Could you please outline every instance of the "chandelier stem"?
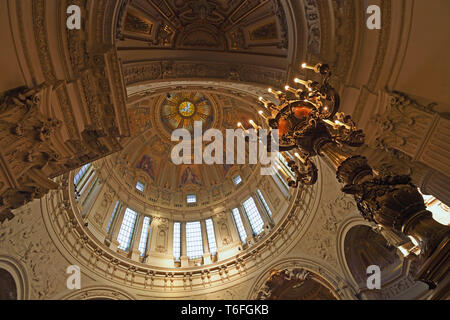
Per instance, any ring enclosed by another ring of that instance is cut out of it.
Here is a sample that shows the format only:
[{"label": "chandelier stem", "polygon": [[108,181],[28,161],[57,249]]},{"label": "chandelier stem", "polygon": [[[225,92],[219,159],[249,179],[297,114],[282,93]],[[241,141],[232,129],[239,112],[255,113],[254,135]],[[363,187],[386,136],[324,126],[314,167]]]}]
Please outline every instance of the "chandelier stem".
[{"label": "chandelier stem", "polygon": [[417,259],[420,266],[416,274],[416,278],[428,284],[430,288],[434,288],[445,279],[449,262],[450,242],[450,227],[442,225],[433,219],[431,212],[426,209],[423,199],[416,187],[410,182],[410,176],[399,176],[395,175],[384,177],[377,176],[369,165],[366,158],[359,155],[352,155],[344,150],[333,141],[327,141],[319,144],[320,154],[326,158],[328,163],[336,170],[336,176],[339,182],[344,184],[343,191],[354,196],[363,217],[375,223],[386,230],[402,234],[412,240],[420,250],[411,252],[408,257],[413,260]]}]

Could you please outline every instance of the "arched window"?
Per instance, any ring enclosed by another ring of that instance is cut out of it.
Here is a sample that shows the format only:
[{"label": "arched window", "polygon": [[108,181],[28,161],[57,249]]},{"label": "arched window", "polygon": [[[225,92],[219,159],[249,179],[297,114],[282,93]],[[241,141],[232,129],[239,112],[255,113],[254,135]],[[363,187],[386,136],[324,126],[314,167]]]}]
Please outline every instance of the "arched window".
[{"label": "arched window", "polygon": [[189,259],[194,259],[202,257],[204,252],[203,249],[203,243],[200,220],[199,221],[191,222],[186,223],[186,245],[187,255]]},{"label": "arched window", "polygon": [[217,253],[217,246],[215,236],[214,228],[212,218],[205,220],[205,222],[207,234],[208,243],[210,251],[211,254],[214,255]]},{"label": "arched window", "polygon": [[125,212],[123,220],[117,239],[120,245],[119,244],[119,249],[126,251],[129,249],[134,231],[137,218],[137,212],[134,211],[128,208],[127,208]]},{"label": "arched window", "polygon": [[245,243],[246,241],[247,236],[238,208],[234,208],[232,211],[233,219],[235,223],[237,229],[242,243]]},{"label": "arched window", "polygon": [[147,252],[149,242],[148,244],[148,242],[150,231],[150,224],[151,220],[150,217],[144,217],[142,230],[140,239],[139,246],[138,248],[141,253],[141,257],[145,257]]},{"label": "arched window", "polygon": [[181,252],[181,224],[180,222],[176,222],[174,223],[173,242],[173,254],[174,258],[176,261],[180,260]]},{"label": "arched window", "polygon": [[264,229],[263,230],[264,223],[253,199],[252,197],[249,197],[243,204],[244,209],[247,216],[249,220],[253,233],[256,235],[260,234]]}]

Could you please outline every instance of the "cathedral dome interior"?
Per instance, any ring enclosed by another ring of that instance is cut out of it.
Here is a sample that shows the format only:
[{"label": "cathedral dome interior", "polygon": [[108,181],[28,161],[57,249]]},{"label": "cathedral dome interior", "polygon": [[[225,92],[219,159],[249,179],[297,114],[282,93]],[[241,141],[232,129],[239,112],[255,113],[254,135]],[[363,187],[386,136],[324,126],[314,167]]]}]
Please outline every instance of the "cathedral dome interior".
[{"label": "cathedral dome interior", "polygon": [[[449,1],[441,0],[362,1],[358,0],[60,0],[0,0],[0,37],[5,47],[0,57],[0,207],[0,300],[448,300],[450,296],[449,262],[450,232],[450,74]],[[186,140],[191,151],[175,152]]]}]

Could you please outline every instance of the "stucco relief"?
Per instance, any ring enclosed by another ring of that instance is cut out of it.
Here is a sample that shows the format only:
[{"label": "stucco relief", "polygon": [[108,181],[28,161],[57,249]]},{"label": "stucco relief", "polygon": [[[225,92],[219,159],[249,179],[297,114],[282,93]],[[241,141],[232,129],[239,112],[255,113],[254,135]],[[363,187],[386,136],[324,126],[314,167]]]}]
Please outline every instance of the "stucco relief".
[{"label": "stucco relief", "polygon": [[216,223],[219,227],[218,229],[220,234],[222,245],[227,245],[231,243],[232,239],[230,231],[228,225],[228,220],[225,212],[221,212],[215,216],[215,219]]},{"label": "stucco relief", "polygon": [[336,240],[338,236],[339,225],[349,216],[359,214],[353,199],[351,197],[340,192],[340,186],[334,178],[334,176],[328,167],[323,166],[323,171],[322,176],[324,180],[324,185],[333,185],[336,191],[322,194],[321,202],[309,229],[295,249],[307,255],[313,256],[323,261],[328,263],[334,267],[339,268],[337,252],[337,244]]},{"label": "stucco relief", "polygon": [[48,299],[65,289],[66,281],[66,268],[68,265],[61,256],[50,238],[46,232],[39,209],[39,200],[36,200],[31,203],[15,211],[16,219],[4,223],[0,225],[0,252],[5,255],[17,257],[19,261],[25,265],[29,274],[31,292],[30,293],[32,299]]},{"label": "stucco relief", "polygon": [[169,226],[168,225],[168,219],[162,218],[156,218],[158,221],[157,237],[156,248],[157,251],[162,253],[166,253],[168,249],[167,247],[168,235]]}]

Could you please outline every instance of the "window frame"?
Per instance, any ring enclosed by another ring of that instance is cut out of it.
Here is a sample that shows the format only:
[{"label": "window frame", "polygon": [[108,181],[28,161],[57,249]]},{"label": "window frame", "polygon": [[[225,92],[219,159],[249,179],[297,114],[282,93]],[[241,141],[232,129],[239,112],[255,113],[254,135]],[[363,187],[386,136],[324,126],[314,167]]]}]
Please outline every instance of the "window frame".
[{"label": "window frame", "polygon": [[[249,197],[249,198],[245,200],[242,204],[242,206],[250,224],[250,226],[254,235],[258,235],[262,233],[264,230],[264,221],[253,197]],[[251,203],[248,207],[246,203]],[[259,228],[261,229],[256,229]]]},{"label": "window frame", "polygon": [[[244,224],[242,220],[242,216],[241,216],[239,208],[233,208],[232,211],[232,215],[234,223],[241,241],[243,244],[246,243],[247,237],[248,237]],[[237,215],[237,219],[236,217]]]},{"label": "window frame", "polygon": [[[124,218],[122,219],[122,223],[117,236],[117,240],[119,244],[118,248],[124,251],[129,251],[130,249],[133,238],[134,232],[135,234],[136,225],[138,218],[138,212],[130,208],[126,208],[124,215]],[[132,225],[125,225],[125,223],[130,223],[131,221],[131,220],[127,218],[127,214],[129,214],[131,213],[133,214],[132,223]],[[126,247],[122,245],[121,240],[126,237]],[[123,232],[127,232],[126,236],[125,234],[124,236]],[[125,231],[121,231],[127,229],[125,228],[130,229]]]},{"label": "window frame", "polygon": [[[188,204],[192,204],[197,203],[197,195],[194,193],[189,193],[191,194],[187,194],[186,197],[186,203]],[[190,198],[191,197],[193,196],[194,201],[191,201]]]},{"label": "window frame", "polygon": [[186,254],[186,255],[190,260],[194,260],[203,257],[205,251],[203,245],[203,237],[202,232],[201,221],[189,221],[191,222],[186,222],[185,227]]}]

